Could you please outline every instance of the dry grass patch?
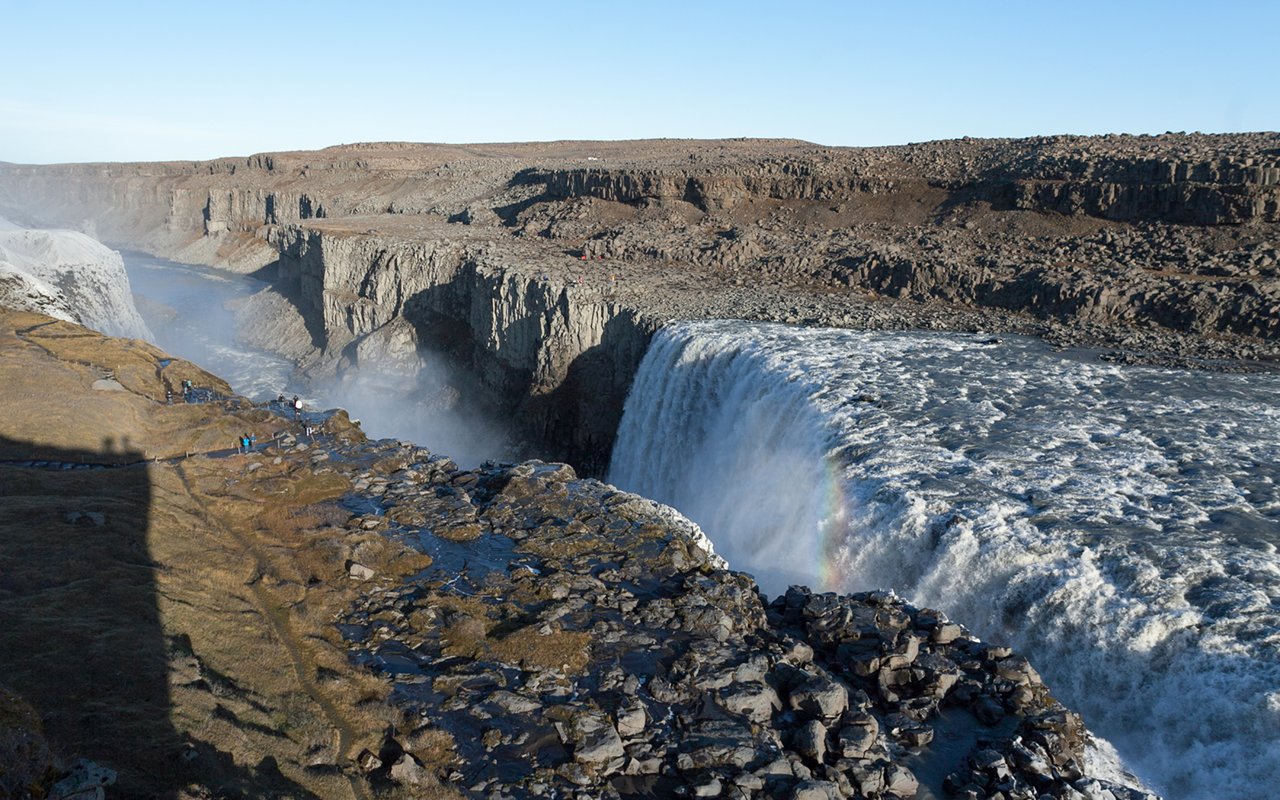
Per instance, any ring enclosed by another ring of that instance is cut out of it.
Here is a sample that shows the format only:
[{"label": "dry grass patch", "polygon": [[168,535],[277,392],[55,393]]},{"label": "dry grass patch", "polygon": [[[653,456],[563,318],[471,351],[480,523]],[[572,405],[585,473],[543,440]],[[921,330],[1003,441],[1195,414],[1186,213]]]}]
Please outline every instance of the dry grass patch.
[{"label": "dry grass patch", "polygon": [[[76,450],[76,459],[91,463],[117,463],[233,447],[237,436],[250,431],[266,441],[282,426],[261,416],[258,409],[226,409],[216,405],[163,404],[166,384],[177,386],[167,373],[197,376],[202,384],[229,391],[225,384],[191,364],[176,359],[161,367],[167,355],[145,342],[110,338],[81,327],[42,316],[0,310],[0,405],[7,411],[0,418],[0,458],[53,458],[52,449]],[[125,391],[100,391],[92,388],[95,381],[113,373]]]},{"label": "dry grass patch", "polygon": [[540,624],[521,629],[503,638],[490,641],[488,651],[492,659],[508,663],[518,663],[525,669],[562,669],[568,674],[581,674],[590,661],[590,650],[592,638],[588,633],[553,629],[551,633],[542,634]]},{"label": "dry grass patch", "polygon": [[[155,346],[141,340],[109,337],[68,322],[57,321],[17,329],[24,339],[39,346],[58,359],[88,365],[110,373],[129,391],[157,400],[164,399],[166,388],[178,390],[182,378],[187,378],[199,385],[227,395],[232,393],[228,384],[194,365],[179,359],[172,359],[166,368],[160,362],[172,358]],[[167,386],[165,377],[179,381]]]},{"label": "dry grass patch", "polygon": [[531,536],[517,545],[517,552],[526,553],[550,559],[569,560],[584,555],[608,551],[610,543],[604,542],[597,536],[587,533],[569,533],[562,529],[555,528],[551,530],[539,529]]},{"label": "dry grass patch", "polygon": [[446,622],[441,633],[444,655],[519,665],[525,669],[562,669],[568,674],[580,674],[590,663],[591,635],[583,632],[566,631],[553,624],[548,626],[541,622],[513,628],[510,621],[496,621],[488,616],[492,608],[475,598],[446,595],[432,595],[427,604],[441,610]]}]

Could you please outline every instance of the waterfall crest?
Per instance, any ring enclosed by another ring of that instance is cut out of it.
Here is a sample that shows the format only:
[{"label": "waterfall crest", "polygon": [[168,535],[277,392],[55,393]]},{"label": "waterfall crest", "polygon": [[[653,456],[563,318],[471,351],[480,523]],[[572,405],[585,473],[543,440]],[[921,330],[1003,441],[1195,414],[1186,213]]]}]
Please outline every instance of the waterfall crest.
[{"label": "waterfall crest", "polygon": [[1008,643],[1030,656],[1061,700],[1084,713],[1088,727],[1111,739],[1131,767],[1170,798],[1251,798],[1280,783],[1280,414],[1280,379],[1270,375],[1235,375],[1113,366],[1054,352],[1038,341],[948,334],[832,331],[730,321],[674,323],[657,334],[636,378],[615,446],[610,482],[676,507],[703,529],[732,567],[754,574],[771,595],[798,581],[823,590],[895,589],[917,605],[939,607],[988,640]]}]

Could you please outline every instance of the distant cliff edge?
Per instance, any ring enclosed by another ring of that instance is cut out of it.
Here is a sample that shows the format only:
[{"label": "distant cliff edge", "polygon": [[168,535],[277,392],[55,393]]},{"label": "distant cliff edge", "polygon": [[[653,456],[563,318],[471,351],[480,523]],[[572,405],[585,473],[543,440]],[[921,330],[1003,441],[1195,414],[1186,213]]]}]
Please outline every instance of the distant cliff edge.
[{"label": "distant cliff edge", "polygon": [[468,371],[460,392],[509,416],[540,451],[598,473],[606,462],[627,389],[652,332],[671,318],[730,317],[843,327],[1013,331],[1107,349],[1115,360],[1235,369],[1261,368],[1280,354],[1280,133],[957,140],[877,148],[832,148],[791,140],[568,142],[455,146],[383,143],[195,162],[34,166],[0,165],[0,211],[26,223],[87,229],[114,246],[269,278],[276,287],[239,308],[243,339],[285,353],[317,379],[380,364],[411,362],[429,348]]}]

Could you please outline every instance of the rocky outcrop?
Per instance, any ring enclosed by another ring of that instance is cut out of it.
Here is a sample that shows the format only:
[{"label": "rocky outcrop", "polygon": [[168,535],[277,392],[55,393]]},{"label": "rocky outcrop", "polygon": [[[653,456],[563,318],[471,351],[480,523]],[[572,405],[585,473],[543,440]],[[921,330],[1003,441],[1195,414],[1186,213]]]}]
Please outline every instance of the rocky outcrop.
[{"label": "rocky outcrop", "polygon": [[[394,686],[390,699],[420,726],[388,742],[371,770],[410,785],[429,732],[450,734],[457,760],[447,779],[470,797],[531,797],[585,791],[601,797],[678,795],[783,798],[915,797],[919,792],[968,798],[1011,797],[1144,796],[1085,775],[1084,749],[1090,739],[1079,718],[1056,702],[1026,659],[978,640],[938,611],[914,608],[885,591],[850,595],[814,594],[798,586],[767,603],[749,576],[727,570],[691,524],[652,502],[576,476],[568,466],[532,462],[460,471],[450,460],[389,442],[381,458],[403,466],[393,473],[366,469],[356,475],[355,489],[378,498],[345,524],[352,530],[372,529],[431,555],[434,563],[411,582],[395,584],[354,563],[352,576],[373,583],[342,622],[353,657]],[[934,751],[935,736],[948,744]]]}]

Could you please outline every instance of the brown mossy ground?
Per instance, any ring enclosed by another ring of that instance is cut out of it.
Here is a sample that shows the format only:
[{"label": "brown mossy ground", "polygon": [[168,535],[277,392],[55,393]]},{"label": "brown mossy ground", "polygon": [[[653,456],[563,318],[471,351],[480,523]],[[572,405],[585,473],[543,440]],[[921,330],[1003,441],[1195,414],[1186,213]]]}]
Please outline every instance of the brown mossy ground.
[{"label": "brown mossy ground", "polygon": [[[166,388],[171,387],[180,400],[182,379],[227,395],[231,392],[225,383],[190,363],[173,358],[143,341],[110,338],[73,324],[30,313],[0,310],[0,389],[3,393],[3,412],[0,416],[0,461],[53,457],[56,451],[74,451],[81,459],[95,463],[118,463],[233,448],[239,434],[254,433],[260,441],[267,441],[284,426],[281,421],[236,399],[220,404],[165,403]],[[94,388],[95,383],[103,380],[117,384],[120,388]]]},{"label": "brown mossy ground", "polygon": [[[521,619],[528,609],[519,602],[529,599],[518,595],[507,597],[515,602],[490,604],[475,599],[446,594],[432,593],[422,600],[424,604],[437,609],[449,618],[441,633],[446,655],[500,663],[516,664],[525,670],[559,669],[570,675],[580,674],[590,664],[592,639],[589,634],[577,631],[567,631],[554,624],[548,625],[533,619]],[[415,626],[429,630],[434,620]]]},{"label": "brown mossy ground", "polygon": [[[34,710],[52,749],[66,761],[82,756],[119,772],[112,797],[371,797],[376,793],[351,762],[365,747],[377,753],[391,727],[414,729],[384,702],[387,683],[352,666],[332,620],[365,588],[347,576],[353,558],[391,579],[420,571],[430,559],[372,534],[342,527],[350,515],[330,501],[350,488],[346,476],[273,448],[254,456],[180,458],[186,452],[229,448],[240,431],[254,431],[262,441],[289,424],[239,402],[198,405],[158,403],[167,379],[217,387],[215,380],[176,360],[141,342],[114,340],[42,316],[0,312],[0,461],[37,459],[106,464],[139,462],[143,456],[179,456],[129,467],[57,470],[0,465],[0,673],[7,687]],[[433,777],[448,764],[451,749],[438,733],[419,732],[428,778],[414,796],[451,796]],[[92,388],[109,371],[125,389],[107,391]],[[359,431],[338,424],[340,436],[357,436]]]}]

